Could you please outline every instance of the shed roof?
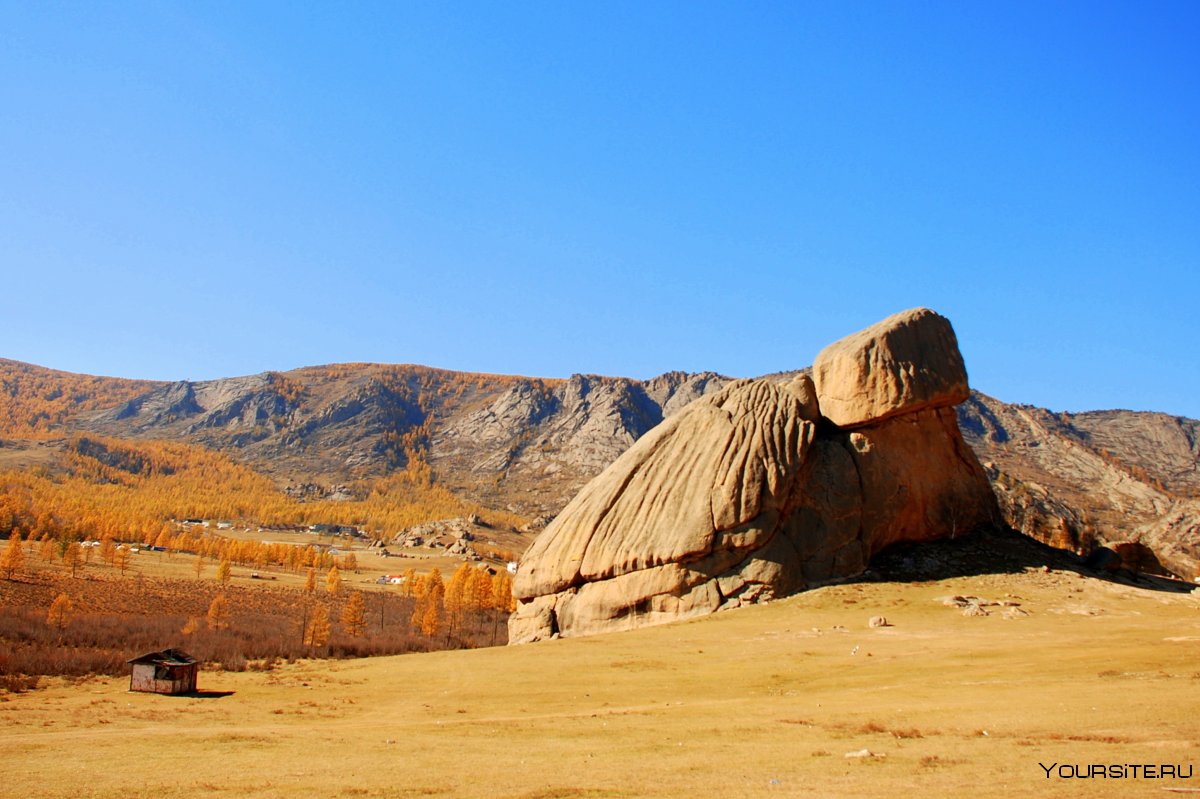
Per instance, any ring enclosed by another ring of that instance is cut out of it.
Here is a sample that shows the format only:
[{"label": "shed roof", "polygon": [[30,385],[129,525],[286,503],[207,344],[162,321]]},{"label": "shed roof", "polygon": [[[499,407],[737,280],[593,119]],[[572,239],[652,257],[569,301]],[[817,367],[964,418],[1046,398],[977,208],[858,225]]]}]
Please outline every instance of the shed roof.
[{"label": "shed roof", "polygon": [[192,665],[199,661],[180,649],[167,649],[157,652],[147,653],[126,662],[130,664],[144,664],[167,665],[171,666]]}]

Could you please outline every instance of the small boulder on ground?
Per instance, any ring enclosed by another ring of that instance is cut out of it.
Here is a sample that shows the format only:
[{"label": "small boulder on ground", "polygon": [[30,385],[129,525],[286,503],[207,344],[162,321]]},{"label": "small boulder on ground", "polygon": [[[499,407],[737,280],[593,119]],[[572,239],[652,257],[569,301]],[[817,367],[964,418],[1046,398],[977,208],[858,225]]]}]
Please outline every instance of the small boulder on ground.
[{"label": "small boulder on ground", "polygon": [[848,752],[843,756],[847,759],[858,759],[879,758],[886,757],[886,754],[880,753],[875,753],[868,749],[864,749]]}]

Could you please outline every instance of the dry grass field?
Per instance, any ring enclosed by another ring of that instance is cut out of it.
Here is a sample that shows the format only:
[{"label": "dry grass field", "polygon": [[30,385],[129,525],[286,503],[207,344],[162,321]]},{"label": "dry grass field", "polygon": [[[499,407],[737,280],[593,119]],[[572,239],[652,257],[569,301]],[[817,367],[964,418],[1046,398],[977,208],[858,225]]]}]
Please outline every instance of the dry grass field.
[{"label": "dry grass field", "polygon": [[[778,602],[664,627],[526,646],[332,662],[302,662],[267,672],[201,673],[202,696],[177,698],[128,693],[125,678],[64,682],[0,701],[0,755],[5,795],[17,797],[321,797],[494,796],[501,797],[890,796],[917,791],[924,797],[1167,796],[1200,790],[1200,779],[1069,779],[1046,776],[1042,764],[1173,764],[1200,768],[1200,596],[1156,591],[1061,571],[1029,568],[1011,573],[951,577],[914,583],[869,582],[829,587]],[[1011,604],[984,606],[987,616],[968,616],[943,600],[956,594]],[[868,628],[873,615],[885,615],[893,627]]]},{"label": "dry grass field", "polygon": [[[382,558],[364,543],[336,540],[342,554],[338,581],[324,566],[294,570],[282,565],[232,566],[226,574],[208,556],[134,548],[124,565],[113,551],[111,564],[92,547],[81,550],[88,563],[57,559],[60,548],[51,541],[4,550],[6,562],[12,552],[24,552],[23,560],[0,578],[0,694],[36,687],[49,676],[121,675],[130,656],[171,646],[183,648],[209,666],[231,671],[270,669],[282,659],[374,656],[505,644],[508,576],[503,560],[472,561],[437,550],[404,548],[404,557]],[[422,582],[435,567],[444,570],[431,617]],[[411,568],[417,578],[412,585],[378,584],[378,575],[400,573]],[[314,536],[286,533],[308,545]],[[357,553],[361,566],[352,565],[349,557]],[[306,573],[313,578],[311,589],[305,589]]]}]

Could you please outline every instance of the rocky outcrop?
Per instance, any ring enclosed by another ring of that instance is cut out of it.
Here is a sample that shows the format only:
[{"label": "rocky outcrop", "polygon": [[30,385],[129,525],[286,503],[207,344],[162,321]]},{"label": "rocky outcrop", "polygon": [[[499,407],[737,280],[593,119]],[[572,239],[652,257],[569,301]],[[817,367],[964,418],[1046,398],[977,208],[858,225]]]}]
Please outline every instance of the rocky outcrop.
[{"label": "rocky outcrop", "polygon": [[492,504],[513,504],[513,509],[536,515],[556,512],[586,483],[653,428],[693,400],[718,390],[730,380],[711,373],[691,375],[674,371],[645,382],[580,374],[561,381],[523,379],[514,383],[492,401],[475,410],[449,419],[431,434],[431,462],[450,486]]},{"label": "rocky outcrop", "polygon": [[1125,541],[1116,543],[1115,549],[1121,555],[1125,565],[1136,570],[1151,572],[1163,572],[1185,577],[1194,581],[1200,581],[1200,500],[1183,500],[1174,504],[1166,514],[1141,526]]},{"label": "rocky outcrop", "polygon": [[194,416],[203,411],[196,400],[193,384],[186,382],[178,382],[163,386],[146,394],[129,401],[111,410],[102,412],[96,417],[103,420],[121,421],[136,419],[139,429],[150,429]]},{"label": "rocky outcrop", "polygon": [[819,353],[813,365],[813,377],[820,400],[822,414],[839,427],[857,427],[926,408],[946,407],[958,404],[969,396],[966,372],[953,330],[948,320],[927,309],[921,308],[898,313],[867,329],[831,344]]},{"label": "rocky outcrop", "polygon": [[279,393],[278,378],[273,372],[256,375],[193,383],[186,381],[163,385],[114,409],[94,413],[87,420],[89,427],[102,432],[128,435],[132,433],[161,433],[165,430],[201,438],[212,430],[223,429],[244,431],[286,417],[295,407]]},{"label": "rocky outcrop", "polygon": [[[741,380],[697,400],[641,438],[583,489],[534,542],[519,565],[514,590],[520,604],[510,621],[510,640],[519,643],[561,634],[581,635],[663,622],[781,596],[862,571],[872,554],[891,543],[953,536],[995,519],[995,500],[982,469],[960,435],[952,406],[966,394],[966,377],[949,322],[921,308],[895,316],[827,348],[818,357],[813,379],[802,373],[789,381]],[[834,423],[826,410],[827,397],[841,421]]]}]

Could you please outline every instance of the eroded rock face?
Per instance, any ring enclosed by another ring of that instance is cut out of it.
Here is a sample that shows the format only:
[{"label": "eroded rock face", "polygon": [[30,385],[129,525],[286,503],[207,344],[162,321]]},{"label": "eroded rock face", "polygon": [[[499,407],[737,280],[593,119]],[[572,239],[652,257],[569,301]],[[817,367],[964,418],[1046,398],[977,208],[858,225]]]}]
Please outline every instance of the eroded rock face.
[{"label": "eroded rock face", "polygon": [[588,483],[532,545],[519,567],[514,589],[520,597],[531,597],[577,589],[585,584],[667,564],[693,562],[719,551],[750,549],[762,544],[769,531],[754,523],[762,517],[780,515],[815,427],[800,418],[801,405],[792,395],[765,381],[737,381],[718,393],[696,401],[640,439],[601,474]]},{"label": "eroded rock face", "polygon": [[[788,594],[862,571],[872,554],[891,543],[953,536],[994,520],[997,506],[986,476],[960,434],[952,406],[966,393],[966,377],[949,322],[930,311],[920,309],[899,314],[822,351],[819,381],[802,375],[782,387],[765,380],[740,380],[694,402],[644,436],[584,488],[550,524],[522,559],[513,588],[520,604],[510,620],[510,642],[519,643],[562,635],[583,635],[665,622]],[[837,408],[844,425],[830,423],[826,402]]]},{"label": "eroded rock face", "polygon": [[843,427],[862,426],[926,408],[953,406],[967,399],[969,394],[966,372],[954,332],[948,320],[928,309],[920,308],[898,313],[866,329],[831,344],[819,353],[813,365],[813,375],[823,415],[836,425]]}]

